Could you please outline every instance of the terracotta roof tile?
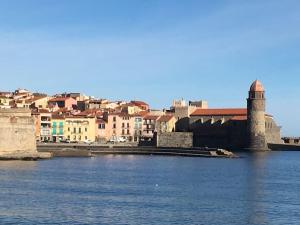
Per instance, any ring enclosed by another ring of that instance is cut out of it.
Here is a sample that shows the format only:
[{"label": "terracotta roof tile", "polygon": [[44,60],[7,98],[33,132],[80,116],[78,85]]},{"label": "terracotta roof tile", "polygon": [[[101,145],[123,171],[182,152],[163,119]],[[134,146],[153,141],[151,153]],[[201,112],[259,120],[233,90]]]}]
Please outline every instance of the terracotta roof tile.
[{"label": "terracotta roof tile", "polygon": [[159,116],[153,115],[146,115],[144,118],[144,119],[149,120],[156,120],[160,117]]},{"label": "terracotta roof tile", "polygon": [[132,115],[133,116],[140,117],[144,117],[150,112],[146,111],[142,111],[138,112]]},{"label": "terracotta roof tile", "polygon": [[129,114],[124,112],[113,112],[107,115],[109,116],[113,116],[126,117],[124,116],[129,117],[133,116]]},{"label": "terracotta roof tile", "polygon": [[197,109],[190,115],[193,116],[236,116],[241,115],[239,116],[247,115],[247,109],[245,108],[225,108],[221,109]]},{"label": "terracotta roof tile", "polygon": [[242,121],[247,120],[247,116],[235,116],[231,118],[231,120],[238,121]]},{"label": "terracotta roof tile", "polygon": [[54,98],[49,100],[49,102],[53,102],[62,101],[66,101],[67,99],[71,99],[71,97],[56,97]]},{"label": "terracotta roof tile", "polygon": [[150,106],[148,104],[142,101],[132,101],[130,102],[135,105],[139,105]]},{"label": "terracotta roof tile", "polygon": [[38,112],[41,113],[50,113],[48,109],[39,109]]},{"label": "terracotta roof tile", "polygon": [[171,120],[171,119],[175,117],[172,115],[164,115],[159,117],[158,122],[167,122]]}]

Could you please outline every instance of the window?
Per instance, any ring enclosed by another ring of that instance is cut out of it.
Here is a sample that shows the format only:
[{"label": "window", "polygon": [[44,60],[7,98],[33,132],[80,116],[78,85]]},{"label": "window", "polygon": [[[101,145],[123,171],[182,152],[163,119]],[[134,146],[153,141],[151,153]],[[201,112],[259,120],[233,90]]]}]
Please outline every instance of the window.
[{"label": "window", "polygon": [[125,126],[125,123],[122,123],[122,128],[126,127]]},{"label": "window", "polygon": [[98,124],[98,129],[105,129],[105,124]]},{"label": "window", "polygon": [[128,129],[127,132],[128,136],[130,133]]},{"label": "window", "polygon": [[125,133],[125,130],[123,128],[122,130],[122,135],[126,134]]},{"label": "window", "polygon": [[85,140],[89,139],[87,138],[89,137],[85,136]]},{"label": "window", "polygon": [[116,124],[113,124],[113,129],[116,129]]},{"label": "window", "polygon": [[73,133],[76,133],[76,128],[73,128]]},{"label": "window", "polygon": [[70,127],[68,127],[68,131],[70,132]]},{"label": "window", "polygon": [[127,123],[127,128],[129,128],[129,123]]},{"label": "window", "polygon": [[81,128],[79,128],[79,133],[81,133]]},{"label": "window", "polygon": [[85,131],[86,133],[88,130],[86,126]]},{"label": "window", "polygon": [[114,115],[113,120],[113,122],[116,122],[116,117]]}]

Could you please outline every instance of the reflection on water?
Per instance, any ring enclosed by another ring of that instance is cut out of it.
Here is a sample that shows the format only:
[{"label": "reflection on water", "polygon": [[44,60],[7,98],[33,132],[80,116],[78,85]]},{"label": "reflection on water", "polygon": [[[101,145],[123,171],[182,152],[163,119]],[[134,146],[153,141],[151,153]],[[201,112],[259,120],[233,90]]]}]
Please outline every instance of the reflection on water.
[{"label": "reflection on water", "polygon": [[298,224],[300,216],[300,198],[297,190],[300,190],[300,182],[298,178],[300,173],[300,154],[296,152],[266,152],[268,153],[246,154],[240,159],[218,159],[150,156],[119,156],[111,155],[92,158],[56,158],[52,160],[32,162],[23,161],[16,161],[0,162],[0,224],[239,224]]},{"label": "reflection on water", "polygon": [[269,152],[258,152],[256,153],[252,153],[249,157],[249,172],[247,177],[249,189],[248,190],[249,200],[248,198],[249,206],[249,217],[250,215],[249,222],[252,224],[266,224],[267,222],[266,214],[265,212],[266,210],[263,203],[261,201],[264,197],[264,187],[265,173],[266,161],[269,155]]},{"label": "reflection on water", "polygon": [[36,167],[36,161],[28,161],[12,160],[6,161],[0,160],[0,171],[5,170],[34,170]]}]

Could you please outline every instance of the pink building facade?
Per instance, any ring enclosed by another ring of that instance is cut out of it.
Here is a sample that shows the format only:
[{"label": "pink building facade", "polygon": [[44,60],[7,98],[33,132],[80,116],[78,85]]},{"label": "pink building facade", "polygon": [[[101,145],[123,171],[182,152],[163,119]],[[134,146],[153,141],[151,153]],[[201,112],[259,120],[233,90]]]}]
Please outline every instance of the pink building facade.
[{"label": "pink building facade", "polygon": [[108,125],[107,134],[109,138],[109,139],[115,137],[121,137],[125,138],[129,141],[133,141],[134,133],[134,117],[124,113],[112,113],[108,115],[107,124]]},{"label": "pink building facade", "polygon": [[77,101],[73,98],[69,97],[57,97],[55,98],[54,98],[48,101],[49,105],[53,106],[57,105],[60,108],[65,108],[69,110],[73,109],[73,107],[77,105]]}]

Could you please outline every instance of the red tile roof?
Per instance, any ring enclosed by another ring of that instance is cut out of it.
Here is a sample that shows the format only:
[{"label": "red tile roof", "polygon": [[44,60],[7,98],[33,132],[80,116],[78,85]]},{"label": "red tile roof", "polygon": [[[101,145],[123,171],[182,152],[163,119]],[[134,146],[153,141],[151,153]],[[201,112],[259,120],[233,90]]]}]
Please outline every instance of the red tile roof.
[{"label": "red tile roof", "polygon": [[38,112],[41,113],[50,113],[48,109],[38,109]]},{"label": "red tile roof", "polygon": [[127,113],[123,112],[113,112],[107,115],[109,116],[113,116],[126,117],[131,117],[131,115]]},{"label": "red tile roof", "polygon": [[231,120],[238,121],[242,121],[247,120],[247,116],[235,116],[231,118]]},{"label": "red tile roof", "polygon": [[85,115],[66,115],[65,118],[75,118],[73,119],[77,118],[75,119],[86,118],[97,118],[95,116]]},{"label": "red tile roof", "polygon": [[245,108],[225,108],[221,109],[197,109],[190,115],[193,116],[242,116],[247,115],[247,109]]},{"label": "red tile roof", "polygon": [[144,119],[149,120],[156,120],[160,117],[159,116],[153,115],[146,115],[144,118]]},{"label": "red tile roof", "polygon": [[146,111],[141,111],[139,112],[138,112],[132,115],[134,117],[144,117],[150,112]]},{"label": "red tile roof", "polygon": [[159,117],[158,122],[167,122],[171,120],[171,119],[175,117],[172,115],[164,115]]},{"label": "red tile roof", "polygon": [[123,104],[119,107],[123,107],[121,108],[126,107],[132,107],[137,106],[135,104],[131,103],[125,103],[127,104]]},{"label": "red tile roof", "polygon": [[57,98],[50,99],[49,102],[53,102],[62,101],[66,101],[66,100],[71,98],[69,97],[55,97]]},{"label": "red tile roof", "polygon": [[132,104],[136,105],[140,106],[138,105],[149,106],[148,104],[142,101],[131,101]]}]

